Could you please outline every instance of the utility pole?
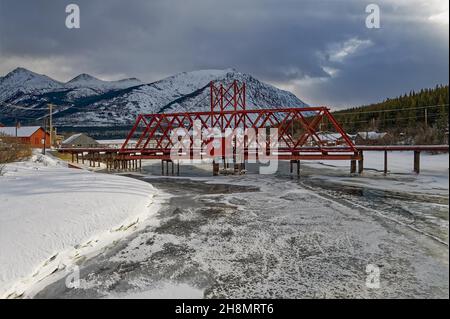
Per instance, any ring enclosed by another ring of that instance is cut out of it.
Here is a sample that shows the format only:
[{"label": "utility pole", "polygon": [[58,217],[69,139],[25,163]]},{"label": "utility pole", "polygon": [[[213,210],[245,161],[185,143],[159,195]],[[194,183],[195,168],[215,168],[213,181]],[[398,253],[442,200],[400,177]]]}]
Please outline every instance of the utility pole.
[{"label": "utility pole", "polygon": [[425,127],[428,128],[428,115],[427,108],[425,108],[424,111],[425,123]]},{"label": "utility pole", "polygon": [[41,141],[43,142],[43,152],[42,152],[44,156],[46,153],[46,141],[47,125],[47,120],[45,116],[43,119],[44,137]]},{"label": "utility pole", "polygon": [[52,114],[53,104],[49,103],[48,105],[49,109],[49,121],[50,137],[50,147],[52,147],[53,143],[53,129],[52,118]]},{"label": "utility pole", "polygon": [[16,143],[15,148],[16,156],[17,158],[18,148],[18,128],[20,127],[20,123],[18,121],[16,117],[15,134],[15,145]]}]

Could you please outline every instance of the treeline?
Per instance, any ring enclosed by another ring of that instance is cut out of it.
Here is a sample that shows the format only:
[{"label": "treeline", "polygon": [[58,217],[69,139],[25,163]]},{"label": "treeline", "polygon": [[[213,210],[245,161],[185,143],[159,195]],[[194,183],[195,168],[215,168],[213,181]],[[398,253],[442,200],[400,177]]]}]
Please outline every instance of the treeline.
[{"label": "treeline", "polygon": [[386,99],[384,102],[333,112],[333,114],[348,133],[355,133],[361,131],[373,131],[388,132],[402,140],[410,139],[404,142],[421,143],[448,143],[449,90],[449,85],[439,85],[434,88],[424,89],[418,92],[412,91],[408,94],[392,99]]}]

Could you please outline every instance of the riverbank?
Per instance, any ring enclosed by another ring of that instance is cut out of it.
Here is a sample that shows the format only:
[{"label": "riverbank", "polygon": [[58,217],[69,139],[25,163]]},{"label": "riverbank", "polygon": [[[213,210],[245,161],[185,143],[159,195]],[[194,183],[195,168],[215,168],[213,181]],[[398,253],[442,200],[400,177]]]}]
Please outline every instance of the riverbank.
[{"label": "riverbank", "polygon": [[[140,296],[163,298],[428,298],[448,298],[448,206],[409,198],[410,192],[403,192],[401,197],[362,186],[331,188],[326,180],[320,182],[313,177],[319,174],[338,176],[348,174],[348,170],[331,173],[325,167],[315,168],[303,164],[301,180],[289,175],[288,163],[281,164],[280,173],[273,175],[257,175],[250,172],[246,175],[212,177],[209,169],[198,166],[182,166],[183,177],[158,177],[159,162],[146,165],[144,174],[134,174],[135,178],[145,181],[170,194],[170,200],[164,204],[156,216],[157,226],[151,225],[131,236],[103,254],[91,259],[82,265],[79,290],[67,288],[62,280],[46,287],[35,297],[40,298],[121,298]],[[368,282],[373,269],[379,270],[379,286],[375,287]],[[408,178],[400,182],[408,183]]]},{"label": "riverbank", "polygon": [[70,268],[83,260],[94,256],[110,245],[151,222],[151,218],[158,210],[164,195],[148,183],[121,176],[95,173],[86,170],[66,168],[68,164],[51,156],[44,156],[36,153],[27,161],[7,164],[0,179],[0,298],[22,298],[31,297],[42,288],[52,282],[67,275]]}]

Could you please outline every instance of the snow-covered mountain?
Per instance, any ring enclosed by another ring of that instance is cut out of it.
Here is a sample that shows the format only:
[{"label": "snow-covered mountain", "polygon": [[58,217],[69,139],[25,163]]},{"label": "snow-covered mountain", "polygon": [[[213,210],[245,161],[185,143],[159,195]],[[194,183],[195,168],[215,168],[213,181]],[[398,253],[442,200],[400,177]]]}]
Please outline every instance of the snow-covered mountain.
[{"label": "snow-covered mountain", "polygon": [[4,77],[0,77],[0,102],[4,102],[13,99],[21,98],[21,100],[29,95],[37,96],[49,92],[60,92],[66,95],[66,100],[71,100],[82,97],[101,94],[113,90],[119,90],[134,86],[141,85],[141,81],[135,78],[126,79],[115,81],[104,81],[87,74],[81,74],[66,83],[56,81],[45,75],[38,74],[23,68],[16,68]]},{"label": "snow-covered mountain", "polygon": [[115,81],[104,81],[92,76],[84,73],[77,76],[71,80],[67,82],[64,86],[68,88],[77,88],[81,87],[98,88],[106,90],[114,88],[121,89],[142,84],[142,82],[136,78],[132,78]]},{"label": "snow-covered mountain", "polygon": [[[231,69],[223,70],[204,70],[180,73],[149,84],[140,84],[139,80],[133,78],[119,81],[109,82],[101,80],[83,73],[66,83],[55,82],[55,88],[44,85],[34,91],[30,89],[26,93],[15,95],[3,101],[12,104],[26,106],[23,110],[6,105],[0,106],[1,110],[0,123],[4,117],[8,121],[16,116],[37,117],[45,115],[45,105],[50,102],[56,105],[54,116],[55,125],[64,126],[105,126],[128,125],[134,122],[138,114],[145,113],[175,112],[184,111],[204,111],[210,109],[209,84],[212,81],[226,85],[235,80],[246,84],[247,109],[264,108],[299,107],[307,105],[291,93],[262,82],[251,76]],[[0,86],[1,93],[4,87]]]},{"label": "snow-covered mountain", "polygon": [[41,75],[23,68],[17,68],[0,79],[0,102],[5,101],[17,95],[32,94],[41,94],[50,91],[59,89],[63,87],[63,83],[54,80],[45,75]]},{"label": "snow-covered mountain", "polygon": [[141,85],[142,83],[141,81],[135,78],[132,78],[115,81],[104,81],[92,76],[84,73],[77,76],[63,85],[66,88],[73,89],[66,95],[70,99],[74,99],[104,93],[113,90],[117,90],[124,89],[129,87]]}]

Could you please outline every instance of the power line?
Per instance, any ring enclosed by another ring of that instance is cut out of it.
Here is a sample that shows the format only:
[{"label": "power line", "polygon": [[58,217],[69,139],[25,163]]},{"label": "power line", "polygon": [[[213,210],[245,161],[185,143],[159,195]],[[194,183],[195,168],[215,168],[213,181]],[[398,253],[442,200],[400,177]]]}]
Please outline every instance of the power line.
[{"label": "power line", "polygon": [[368,111],[358,111],[358,108],[355,108],[354,111],[350,112],[346,112],[334,111],[334,115],[339,116],[339,115],[356,114],[380,113],[389,112],[403,111],[410,110],[423,109],[432,108],[436,107],[449,106],[449,104],[441,104],[437,105],[431,105],[418,107],[402,106],[401,108],[393,109],[382,110]]},{"label": "power line", "polygon": [[[385,119],[379,118],[375,120],[378,122],[393,121],[411,119],[423,119],[426,117],[422,116],[410,116],[412,117],[393,118],[387,118]],[[369,120],[353,121],[348,122],[344,121],[340,121],[341,125],[351,124],[358,123],[368,123],[370,122],[370,118]],[[433,114],[435,115],[427,115],[428,119],[433,118],[439,117],[441,115],[437,114]]]},{"label": "power line", "polygon": [[[17,109],[32,111],[48,111],[48,107],[46,108],[34,108],[30,106],[27,107],[27,106],[20,105],[8,103],[4,103],[6,106]],[[53,106],[58,107],[69,109],[75,108],[76,109],[81,109],[86,110],[86,108],[78,107],[67,105],[57,105],[53,104]],[[48,103],[50,103],[49,101]],[[64,111],[63,109],[62,111]]]}]

